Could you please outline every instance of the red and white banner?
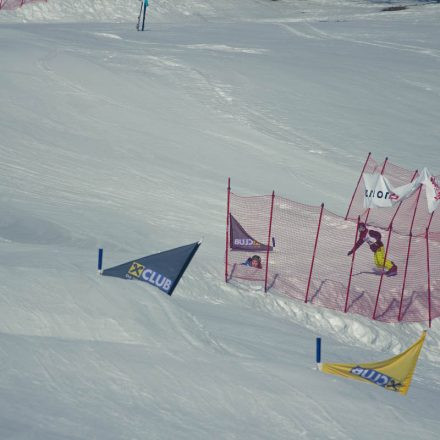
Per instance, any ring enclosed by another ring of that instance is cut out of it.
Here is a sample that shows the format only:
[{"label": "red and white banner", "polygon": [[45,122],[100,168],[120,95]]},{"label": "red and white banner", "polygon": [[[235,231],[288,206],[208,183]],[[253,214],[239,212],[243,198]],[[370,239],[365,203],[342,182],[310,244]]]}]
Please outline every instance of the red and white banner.
[{"label": "red and white banner", "polygon": [[433,212],[437,209],[440,204],[440,182],[433,176],[431,174],[427,168],[424,168],[420,176],[421,182],[425,187],[425,191],[427,200],[427,204],[429,213]]},{"label": "red and white banner", "polygon": [[365,189],[364,200],[364,208],[385,207],[391,207],[397,203],[409,198],[422,185],[424,184],[429,214],[434,212],[440,204],[440,183],[436,178],[432,176],[428,169],[424,168],[419,176],[414,181],[399,187],[393,187],[387,178],[381,174],[376,173],[372,174],[364,172],[363,177]]}]

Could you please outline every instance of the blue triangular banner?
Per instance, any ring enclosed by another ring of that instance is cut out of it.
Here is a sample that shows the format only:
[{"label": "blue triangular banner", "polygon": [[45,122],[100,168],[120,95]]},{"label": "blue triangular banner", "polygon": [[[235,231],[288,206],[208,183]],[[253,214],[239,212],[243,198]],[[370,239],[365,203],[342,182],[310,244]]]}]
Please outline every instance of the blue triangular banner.
[{"label": "blue triangular banner", "polygon": [[102,275],[117,277],[125,279],[135,279],[141,281],[147,282],[157,287],[164,292],[171,296],[180,279],[199,247],[201,242],[194,243],[130,261],[117,266],[103,270]]},{"label": "blue triangular banner", "polygon": [[256,251],[267,251],[268,248],[270,252],[273,250],[273,246],[268,246],[254,239],[243,227],[231,213],[230,216],[230,246],[231,250]]}]

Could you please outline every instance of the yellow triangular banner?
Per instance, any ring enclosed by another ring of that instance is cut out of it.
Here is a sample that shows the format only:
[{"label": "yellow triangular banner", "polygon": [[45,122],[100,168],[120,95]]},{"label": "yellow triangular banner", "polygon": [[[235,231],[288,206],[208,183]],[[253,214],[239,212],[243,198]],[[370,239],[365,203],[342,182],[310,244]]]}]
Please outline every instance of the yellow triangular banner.
[{"label": "yellow triangular banner", "polygon": [[393,358],[383,361],[369,363],[355,364],[321,363],[318,368],[325,373],[376,384],[388,390],[398,392],[406,396],[408,391],[421,349],[426,336],[426,331],[424,331],[420,339],[406,350]]}]

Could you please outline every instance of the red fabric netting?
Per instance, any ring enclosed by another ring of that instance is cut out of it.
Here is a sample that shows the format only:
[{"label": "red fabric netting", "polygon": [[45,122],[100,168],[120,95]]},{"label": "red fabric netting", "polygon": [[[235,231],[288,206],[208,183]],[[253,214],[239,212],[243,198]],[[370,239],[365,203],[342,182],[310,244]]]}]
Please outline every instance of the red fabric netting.
[{"label": "red fabric netting", "polygon": [[[361,180],[346,219],[323,208],[319,207],[308,206],[277,196],[273,197],[273,212],[270,238],[269,230],[272,196],[241,197],[230,193],[230,213],[251,238],[265,245],[265,250],[236,250],[230,241],[228,242],[226,271],[228,280],[236,278],[260,283],[270,291],[279,293],[288,297],[342,312],[354,313],[385,322],[429,322],[440,315],[440,217],[428,214],[423,190],[418,196],[418,191],[409,199],[392,208],[373,209],[366,211],[363,207],[363,185]],[[398,268],[397,276],[389,277],[380,273],[374,264],[373,253],[365,242],[357,251],[353,257],[346,254],[354,245],[356,236],[358,215],[368,223],[369,227],[381,233],[387,256]],[[416,175],[415,171],[408,171],[387,162],[383,171],[395,187],[407,183]],[[248,258],[255,254],[261,257],[262,269],[250,267],[244,264]],[[364,172],[381,172],[384,164],[378,164],[370,157]],[[274,241],[276,246],[267,253],[267,245],[272,246]],[[228,235],[234,232],[229,228]]]}]

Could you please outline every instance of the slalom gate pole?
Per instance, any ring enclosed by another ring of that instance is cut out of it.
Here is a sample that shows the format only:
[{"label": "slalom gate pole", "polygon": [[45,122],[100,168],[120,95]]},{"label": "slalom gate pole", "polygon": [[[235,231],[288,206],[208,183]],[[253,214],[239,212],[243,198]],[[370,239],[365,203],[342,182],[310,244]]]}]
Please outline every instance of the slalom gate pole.
[{"label": "slalom gate pole", "polygon": [[270,251],[269,253],[270,246],[271,232],[272,227],[273,211],[274,203],[275,193],[273,190],[271,198],[271,205],[270,216],[269,227],[267,245],[266,259],[265,278],[265,294],[267,291],[268,269]]},{"label": "slalom gate pole", "polygon": [[316,339],[316,362],[317,364],[321,363],[321,339],[322,338],[318,337]]},{"label": "slalom gate pole", "polygon": [[[395,217],[396,217],[399,210],[403,202],[404,201],[400,201],[398,206],[390,222],[390,224],[394,222]],[[418,170],[415,170],[415,171],[410,182],[411,183],[413,182],[418,172]]]},{"label": "slalom gate pole", "polygon": [[[404,292],[406,282],[408,265],[411,246],[412,239],[413,235],[412,234],[412,230],[418,206],[418,204],[422,187],[421,185],[420,187],[417,196],[416,202],[413,214],[409,232],[409,239],[405,267],[403,283],[402,288],[401,297],[399,307],[398,321],[402,320],[401,319],[401,314]],[[400,209],[400,204],[399,207]]]},{"label": "slalom gate pole", "polygon": [[[354,263],[355,258],[356,250],[352,253],[352,258],[350,270],[349,279],[347,287],[345,304],[344,309],[344,313],[346,313],[347,312],[349,296],[350,287],[351,285],[352,275]],[[358,232],[360,220],[360,216],[358,216],[357,223],[356,231],[355,235],[355,239],[353,247],[354,248],[358,239]]]},{"label": "slalom gate pole", "polygon": [[144,30],[145,24],[146,8],[148,4],[148,1],[146,0],[142,0],[144,1],[143,12],[142,29],[143,32]]},{"label": "slalom gate pole", "polygon": [[347,220],[353,201],[361,180],[366,167],[371,155],[371,152],[369,152],[366,160],[363,167],[359,178],[353,194],[345,217],[345,220]]},{"label": "slalom gate pole", "polygon": [[322,203],[319,217],[318,226],[316,234],[315,239],[313,254],[310,268],[308,281],[306,293],[304,302],[307,303],[308,301],[309,288],[310,288],[312,274],[314,263],[316,252],[318,241],[320,231],[322,216],[323,211],[324,207],[324,203]]},{"label": "slalom gate pole", "polygon": [[225,258],[225,281],[227,284],[228,280],[228,263],[229,243],[229,239],[230,217],[230,189],[231,191],[230,184],[230,177],[228,178],[227,197],[227,207],[226,228],[226,237]]},{"label": "slalom gate pole", "polygon": [[103,250],[104,249],[100,248],[98,250],[98,273],[100,273],[102,272],[103,254]]},{"label": "slalom gate pole", "polygon": [[[382,176],[385,170],[386,165],[388,161],[388,157],[386,157],[382,167],[380,175],[381,174]],[[368,208],[366,217],[364,222],[367,226],[367,223],[371,208]],[[390,222],[389,228],[391,227],[391,223]]]},{"label": "slalom gate pole", "polygon": [[391,240],[392,230],[392,224],[390,224],[389,229],[389,234],[388,236],[386,248],[384,260],[384,265],[382,271],[376,300],[372,319],[375,320],[376,316],[376,314],[379,298],[380,293],[383,280],[385,265],[386,260],[387,260],[389,245]]}]

